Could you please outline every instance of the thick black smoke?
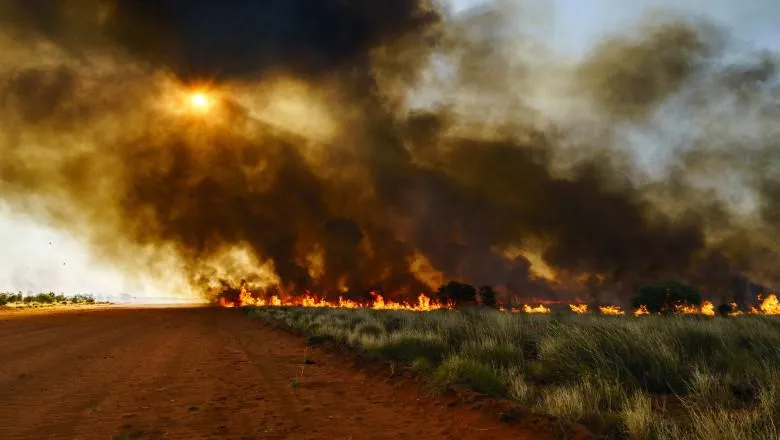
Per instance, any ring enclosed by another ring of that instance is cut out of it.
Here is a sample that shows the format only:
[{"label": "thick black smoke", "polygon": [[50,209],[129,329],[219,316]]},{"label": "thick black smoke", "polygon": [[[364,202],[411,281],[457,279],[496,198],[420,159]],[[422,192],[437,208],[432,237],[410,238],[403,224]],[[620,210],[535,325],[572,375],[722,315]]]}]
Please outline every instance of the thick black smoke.
[{"label": "thick black smoke", "polygon": [[[776,250],[761,239],[777,236],[777,172],[769,166],[772,133],[758,132],[750,145],[717,145],[723,136],[702,125],[685,150],[668,145],[672,159],[661,178],[646,178],[622,145],[621,130],[654,131],[663,129],[657,109],[666,105],[708,121],[717,118],[706,111],[714,90],[726,90],[734,99],[727,113],[770,112],[773,104],[755,92],[778,78],[773,57],[724,69],[717,61],[724,51],[721,35],[711,27],[683,20],[649,24],[633,35],[610,38],[578,66],[519,64],[510,60],[492,14],[455,20],[429,1],[230,1],[86,1],[67,3],[5,2],[0,47],[9,49],[0,64],[0,111],[4,133],[0,141],[0,193],[7,200],[89,239],[96,253],[121,262],[137,251],[174,254],[191,283],[200,287],[228,277],[296,293],[308,290],[334,295],[375,289],[401,294],[419,293],[446,279],[497,285],[520,296],[624,295],[640,282],[675,276],[695,281],[720,294],[738,274],[773,279],[764,267],[777,260]],[[190,84],[206,84],[221,97],[213,116],[200,117],[167,107]],[[748,219],[733,210],[712,172],[736,176],[758,204],[759,219]],[[563,117],[538,110],[532,91],[547,88],[557,76],[577,117]],[[226,251],[242,248],[273,273],[258,274],[224,258]],[[302,97],[303,110],[291,118],[274,111],[272,106]],[[434,57],[456,71],[435,85]],[[768,157],[733,165],[728,160],[746,150]],[[420,109],[421,91],[437,95],[440,102]],[[556,274],[542,278],[537,259]],[[731,120],[732,138],[746,120]]]}]

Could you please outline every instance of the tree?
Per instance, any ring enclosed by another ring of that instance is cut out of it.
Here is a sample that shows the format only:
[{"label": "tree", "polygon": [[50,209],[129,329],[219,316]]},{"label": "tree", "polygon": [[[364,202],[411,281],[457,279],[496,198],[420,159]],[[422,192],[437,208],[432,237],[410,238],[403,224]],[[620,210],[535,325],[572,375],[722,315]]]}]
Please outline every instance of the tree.
[{"label": "tree", "polygon": [[727,317],[738,310],[735,305],[733,305],[730,303],[725,303],[723,304],[722,304],[717,307],[717,311],[718,315],[725,317]]},{"label": "tree", "polygon": [[476,302],[476,290],[473,286],[452,281],[441,287],[437,290],[438,296],[444,301],[451,302],[458,306]]},{"label": "tree", "polygon": [[644,305],[650,313],[657,313],[670,314],[675,312],[679,307],[687,305],[694,306],[699,306],[701,303],[701,295],[695,288],[678,281],[667,281],[663,282],[644,285],[639,288],[637,294],[632,300],[632,304],[636,309]]},{"label": "tree", "polygon": [[494,290],[489,286],[482,286],[479,290],[479,303],[483,306],[495,308],[496,306],[496,296]]}]

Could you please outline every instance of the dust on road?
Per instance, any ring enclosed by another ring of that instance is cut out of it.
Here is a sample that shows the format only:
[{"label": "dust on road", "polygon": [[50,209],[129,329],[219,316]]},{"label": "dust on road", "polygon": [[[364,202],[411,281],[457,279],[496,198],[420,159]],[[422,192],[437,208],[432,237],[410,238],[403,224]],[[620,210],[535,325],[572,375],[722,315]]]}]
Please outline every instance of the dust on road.
[{"label": "dust on road", "polygon": [[542,437],[490,419],[486,414],[466,408],[448,408],[441,400],[422,394],[408,386],[400,387],[353,369],[347,360],[318,350],[306,349],[306,356],[316,363],[304,366],[304,343],[300,338],[274,330],[235,311],[207,308],[178,308],[170,309],[105,309],[8,316],[0,314],[0,438],[5,440],[28,439],[292,439],[533,439]]}]

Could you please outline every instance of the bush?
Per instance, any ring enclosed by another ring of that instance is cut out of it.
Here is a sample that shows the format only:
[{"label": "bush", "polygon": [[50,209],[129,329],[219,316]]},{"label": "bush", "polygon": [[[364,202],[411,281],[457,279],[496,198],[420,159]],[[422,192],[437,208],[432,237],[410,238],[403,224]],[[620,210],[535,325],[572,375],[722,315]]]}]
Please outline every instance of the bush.
[{"label": "bush", "polygon": [[436,291],[441,299],[442,300],[451,302],[458,306],[476,303],[476,296],[477,292],[473,286],[452,281],[441,287]]},{"label": "bush", "polygon": [[634,308],[645,306],[650,313],[656,313],[671,314],[678,310],[681,306],[699,306],[702,300],[699,292],[694,288],[683,283],[675,281],[666,282],[644,285],[639,288],[637,294],[632,300],[632,304]]},{"label": "bush", "polygon": [[489,286],[482,286],[479,290],[479,301],[480,305],[493,308],[496,307],[496,296],[494,290]]},{"label": "bush", "polygon": [[717,307],[717,311],[718,315],[725,317],[727,317],[732,313],[736,312],[737,310],[735,306],[736,305],[728,304],[722,304]]}]

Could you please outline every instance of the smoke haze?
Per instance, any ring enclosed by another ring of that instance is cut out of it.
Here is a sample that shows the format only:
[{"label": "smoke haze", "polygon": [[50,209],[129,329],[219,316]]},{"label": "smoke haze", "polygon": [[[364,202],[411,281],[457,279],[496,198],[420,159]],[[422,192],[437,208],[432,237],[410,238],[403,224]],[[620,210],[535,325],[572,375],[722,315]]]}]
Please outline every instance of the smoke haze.
[{"label": "smoke haze", "polygon": [[[95,256],[162,279],[179,280],[177,287],[204,296],[223,282],[236,285],[244,278],[256,287],[292,293],[363,294],[374,288],[398,296],[430,291],[448,279],[499,286],[504,293],[527,297],[624,299],[638,283],[672,276],[698,283],[712,295],[726,295],[733,277],[745,276],[763,283],[776,283],[780,210],[780,170],[777,165],[778,61],[775,53],[734,52],[728,33],[709,22],[679,15],[653,16],[602,42],[575,64],[546,55],[544,36],[528,33],[507,19],[525,10],[506,11],[508,1],[456,16],[428,1],[308,1],[222,2],[216,0],[143,2],[82,0],[68,3],[3,2],[0,11],[0,195],[12,207],[87,240]],[[651,173],[629,148],[641,138],[660,140],[666,148]],[[190,91],[205,89],[215,104],[209,112],[196,112],[187,104]]]}]

